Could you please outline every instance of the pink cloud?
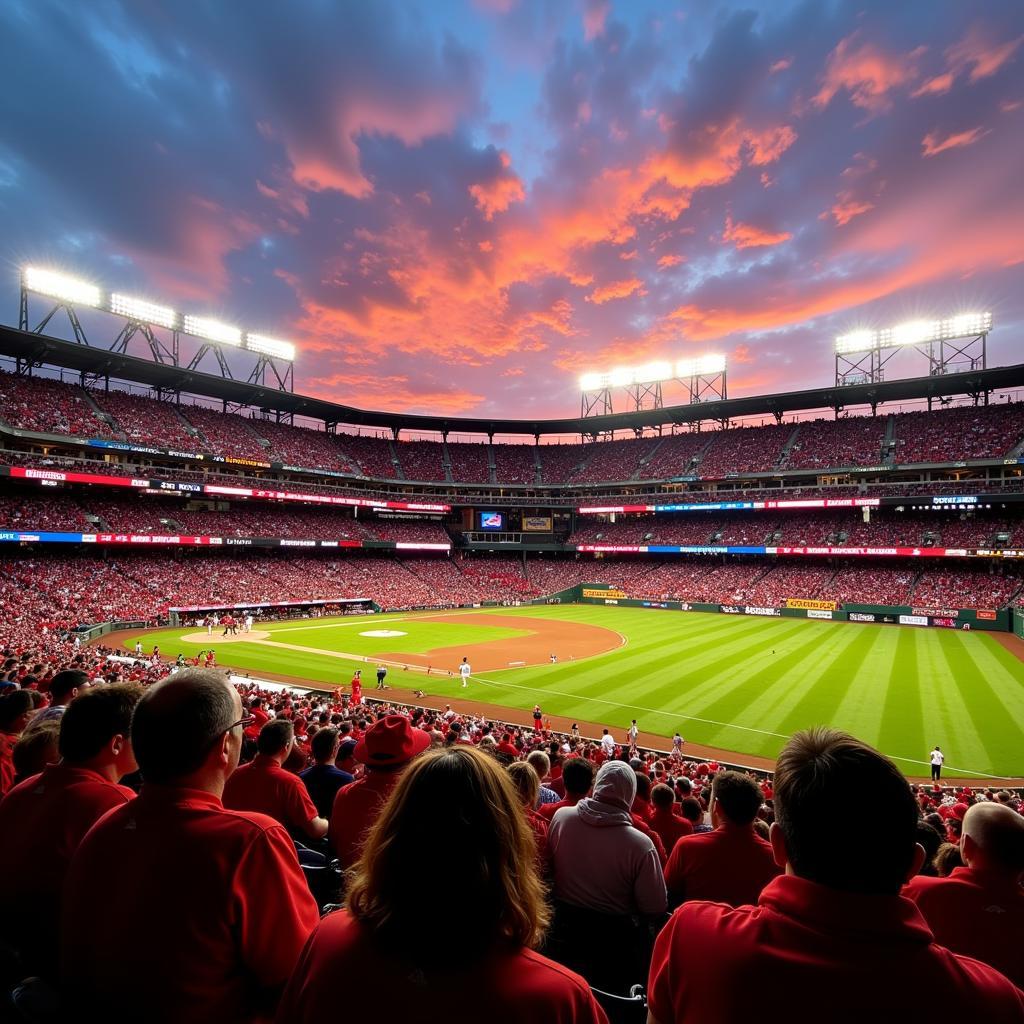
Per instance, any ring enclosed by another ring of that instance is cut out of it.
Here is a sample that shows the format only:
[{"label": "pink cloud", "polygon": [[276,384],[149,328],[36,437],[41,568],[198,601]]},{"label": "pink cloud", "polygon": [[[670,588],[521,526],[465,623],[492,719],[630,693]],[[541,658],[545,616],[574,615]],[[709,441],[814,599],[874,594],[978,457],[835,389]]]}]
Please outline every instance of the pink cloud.
[{"label": "pink cloud", "polygon": [[914,79],[917,74],[915,62],[924,52],[923,46],[906,54],[889,54],[871,42],[861,40],[858,31],[839,42],[827,59],[820,89],[812,101],[819,109],[827,106],[836,94],[842,91],[848,92],[851,100],[855,105],[873,113],[884,111],[891,105],[890,92]]},{"label": "pink cloud", "polygon": [[874,208],[874,203],[864,199],[856,199],[851,191],[845,190],[837,194],[835,204],[825,213],[821,215],[821,219],[831,215],[838,226],[843,226],[856,217],[865,213]]},{"label": "pink cloud", "polygon": [[943,136],[937,131],[930,132],[922,139],[922,156],[930,157],[951,149],[970,146],[989,133],[981,127],[976,128]]},{"label": "pink cloud", "polygon": [[675,254],[665,254],[658,259],[657,264],[659,268],[668,269],[678,265],[684,261],[682,256]]},{"label": "pink cloud", "polygon": [[953,84],[955,76],[950,71],[936,76],[927,80],[910,95],[915,98],[927,95],[942,95],[948,92],[951,88]]},{"label": "pink cloud", "polygon": [[500,153],[501,169],[499,174],[487,181],[471,185],[469,191],[480,210],[484,213],[486,220],[491,221],[495,213],[504,212],[513,203],[525,200],[525,192],[522,181],[511,169],[511,161],[509,155],[504,151]]},{"label": "pink cloud", "polygon": [[587,301],[600,305],[616,299],[625,298],[637,293],[642,293],[643,281],[638,278],[634,277],[617,281],[595,288],[587,297]]},{"label": "pink cloud", "polygon": [[606,20],[611,8],[610,0],[585,0],[583,16],[584,36],[587,42],[591,41],[604,33]]},{"label": "pink cloud", "polygon": [[731,215],[727,215],[725,228],[722,235],[722,240],[734,242],[737,249],[755,248],[778,245],[788,240],[792,237],[790,232],[775,232],[742,222],[733,222]]},{"label": "pink cloud", "polygon": [[946,52],[950,68],[955,74],[969,69],[969,79],[972,83],[995,74],[1013,56],[1024,41],[1024,35],[1002,42],[992,40],[988,32],[981,25],[974,25],[964,39],[950,47]]}]

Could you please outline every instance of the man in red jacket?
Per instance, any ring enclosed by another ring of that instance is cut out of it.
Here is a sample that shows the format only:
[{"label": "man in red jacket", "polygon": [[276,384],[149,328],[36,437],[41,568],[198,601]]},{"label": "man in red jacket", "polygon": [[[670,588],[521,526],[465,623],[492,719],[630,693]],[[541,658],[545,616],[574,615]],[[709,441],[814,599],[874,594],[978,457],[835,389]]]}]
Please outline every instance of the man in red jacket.
[{"label": "man in red jacket", "polygon": [[338,858],[343,869],[351,867],[359,857],[367,832],[376,821],[384,802],[396,784],[403,768],[414,757],[430,746],[430,734],[413,726],[405,715],[391,714],[385,716],[371,726],[355,747],[355,758],[366,765],[366,775],[339,790],[335,798],[328,835],[330,848]]},{"label": "man in red jacket", "polygon": [[1002,971],[1019,987],[1024,988],[1024,891],[1021,886],[1024,875],[1024,817],[1005,806],[993,803],[981,803],[970,807],[964,817],[960,848],[965,866],[955,868],[947,878],[915,876],[904,889],[904,895],[914,901],[935,935],[936,940],[955,952],[981,961]]},{"label": "man in red jacket", "polygon": [[61,761],[14,787],[0,803],[0,913],[0,935],[21,954],[26,968],[33,972],[51,974],[56,966],[61,895],[72,856],[88,830],[108,811],[133,799],[136,793],[117,782],[137,767],[130,742],[131,716],[143,690],[127,683],[84,690],[61,716],[59,746]]},{"label": "man in red jacket", "polygon": [[737,906],[756,903],[762,888],[779,873],[770,845],[753,831],[753,822],[762,804],[762,794],[753,779],[739,772],[729,771],[716,774],[712,790],[712,820],[715,830],[683,837],[675,844],[666,868],[666,880],[671,906],[687,900],[711,900]]},{"label": "man in red jacket", "polygon": [[[859,1023],[869,1019],[1024,1021],[1024,994],[996,970],[940,947],[914,904],[899,895],[901,886],[918,871],[925,853],[916,843],[918,807],[906,780],[893,763],[857,739],[832,729],[818,728],[795,734],[777,760],[771,843],[776,860],[786,873],[767,884],[756,906],[729,907],[719,903],[689,901],[677,909],[656,941],[648,983],[649,1024],[712,1020],[722,1024],[744,1024],[764,1018],[766,993],[773,993],[777,1016],[790,1024]],[[871,794],[871,832],[866,840],[860,807],[865,793]]]},{"label": "man in red jacket", "polygon": [[138,704],[132,722],[132,744],[145,781],[140,797],[108,813],[87,835],[74,856],[68,878],[61,934],[61,968],[68,1003],[82,1019],[114,1019],[124,1015],[161,1024],[185,1021],[196,1024],[250,1021],[270,1014],[319,916],[290,839],[282,825],[264,814],[226,810],[221,801],[225,783],[237,765],[246,718],[238,694],[221,673],[194,669],[181,671],[150,688]]}]

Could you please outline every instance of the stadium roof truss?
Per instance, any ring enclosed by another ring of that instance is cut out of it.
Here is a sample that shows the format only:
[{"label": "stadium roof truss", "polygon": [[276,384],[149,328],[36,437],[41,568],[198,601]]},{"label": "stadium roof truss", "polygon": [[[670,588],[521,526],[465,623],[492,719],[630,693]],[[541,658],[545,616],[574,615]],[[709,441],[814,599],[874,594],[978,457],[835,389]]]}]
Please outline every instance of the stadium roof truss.
[{"label": "stadium roof truss", "polygon": [[986,401],[992,391],[1024,387],[1024,363],[1007,367],[983,368],[932,376],[804,390],[761,396],[714,400],[587,417],[528,420],[403,414],[362,409],[182,366],[0,325],[0,354],[15,360],[18,372],[29,374],[36,367],[51,366],[73,371],[83,379],[128,381],[152,388],[161,395],[186,394],[216,399],[227,406],[255,407],[283,419],[298,415],[324,422],[330,430],[342,424],[388,429],[396,438],[401,430],[433,432],[446,436],[451,432],[487,435],[589,435],[619,431],[663,428],[771,414],[779,422],[786,413],[825,409],[838,413],[845,408],[919,399],[934,400],[956,395],[970,395],[977,401]]}]

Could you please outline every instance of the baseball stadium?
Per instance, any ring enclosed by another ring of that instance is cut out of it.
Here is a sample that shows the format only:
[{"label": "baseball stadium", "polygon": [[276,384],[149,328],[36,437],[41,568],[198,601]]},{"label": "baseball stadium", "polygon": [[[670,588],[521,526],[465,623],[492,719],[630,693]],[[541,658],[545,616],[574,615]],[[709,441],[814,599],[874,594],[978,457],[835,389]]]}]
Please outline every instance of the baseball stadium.
[{"label": "baseball stadium", "polygon": [[[808,12],[719,10],[719,22],[588,1],[542,17],[527,0],[333,12],[299,1],[288,17],[216,11],[84,11],[46,0],[52,16],[10,15],[0,74],[35,81],[41,118],[0,141],[0,206],[13,225],[0,275],[0,456],[0,1023],[45,1024],[113,1015],[154,1022],[320,1022],[339,1009],[384,1021],[639,1024],[782,1017],[841,1021],[937,1012],[1024,1023],[1024,435],[1019,184],[988,214],[1019,154],[1022,17],[933,9],[917,36],[877,9],[827,28]],[[93,97],[139,132],[131,147],[74,130],[57,108],[83,109]],[[64,63],[100,67],[97,82],[35,76],[55,61],[42,36],[65,40]],[[912,153],[881,125],[929,110]],[[62,130],[80,182],[42,138]],[[183,136],[204,124],[221,137],[198,151]],[[264,58],[280,45],[288,76],[277,81]],[[352,35],[343,58],[324,47]]]}]

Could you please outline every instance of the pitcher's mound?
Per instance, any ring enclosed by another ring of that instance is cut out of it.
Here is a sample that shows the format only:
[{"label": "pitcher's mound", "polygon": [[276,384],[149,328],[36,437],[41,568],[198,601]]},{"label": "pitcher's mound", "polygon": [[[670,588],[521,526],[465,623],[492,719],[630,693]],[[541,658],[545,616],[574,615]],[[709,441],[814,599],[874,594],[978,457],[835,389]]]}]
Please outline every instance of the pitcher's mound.
[{"label": "pitcher's mound", "polygon": [[212,635],[204,631],[187,634],[181,637],[182,641],[214,648],[230,643],[263,640],[271,636],[270,631],[253,629],[248,634],[241,630],[235,635],[222,636],[220,629],[215,629]]}]

